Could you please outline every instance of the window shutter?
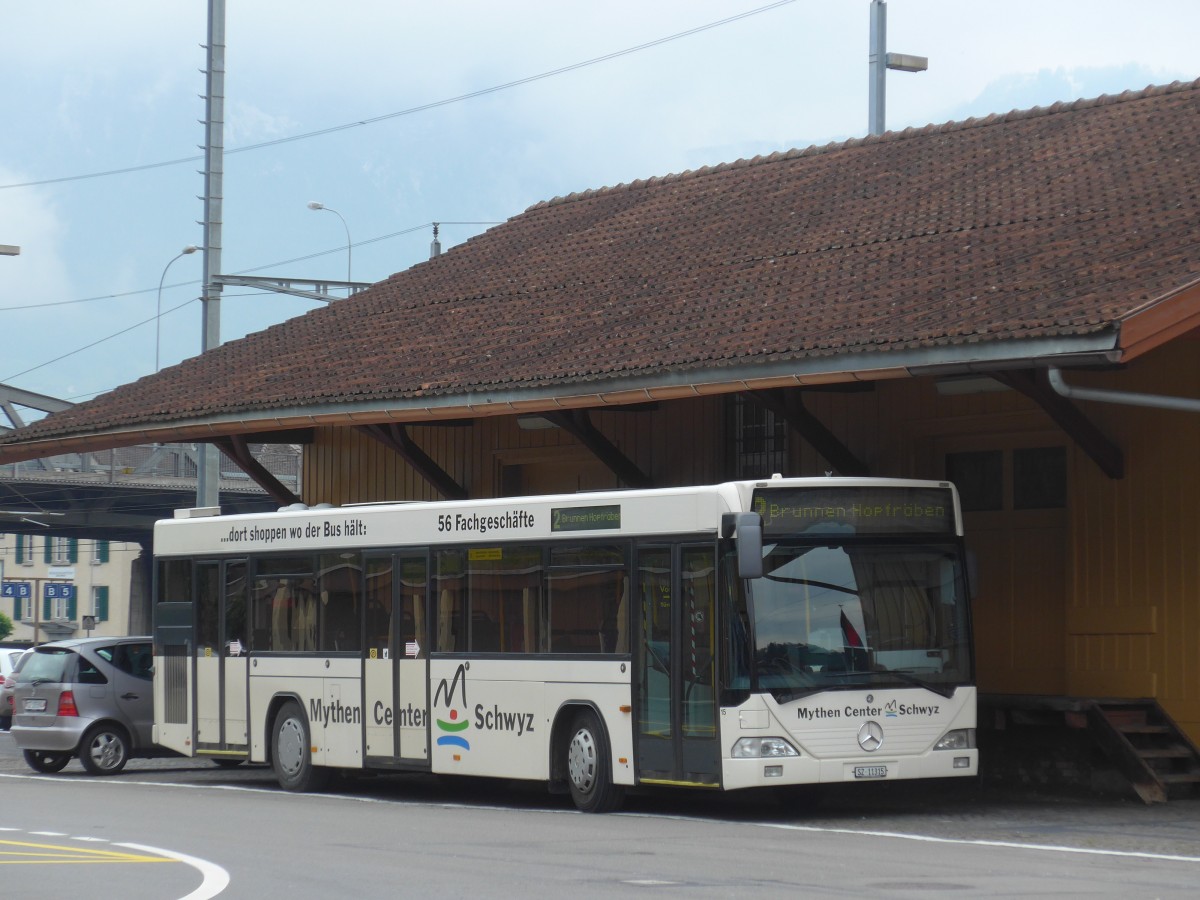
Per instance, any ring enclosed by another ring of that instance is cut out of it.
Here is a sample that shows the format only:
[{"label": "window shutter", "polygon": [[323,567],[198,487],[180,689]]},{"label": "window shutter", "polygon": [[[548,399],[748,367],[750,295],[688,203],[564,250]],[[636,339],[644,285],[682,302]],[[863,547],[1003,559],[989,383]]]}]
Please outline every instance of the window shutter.
[{"label": "window shutter", "polygon": [[77,597],[72,597],[68,600],[67,607],[67,621],[75,621],[77,617]]},{"label": "window shutter", "polygon": [[22,534],[16,534],[16,559],[17,563],[23,563],[25,560],[25,546],[26,536]]},{"label": "window shutter", "polygon": [[108,563],[110,559],[110,548],[109,541],[105,540],[98,540],[95,544],[95,557],[98,562],[103,563]]},{"label": "window shutter", "polygon": [[47,536],[44,540],[44,562],[50,565],[53,561],[53,539]]},{"label": "window shutter", "polygon": [[108,621],[109,616],[109,586],[97,586],[95,589],[95,614],[98,622]]},{"label": "window shutter", "polygon": [[68,541],[68,562],[75,565],[78,561],[78,538],[70,538]]},{"label": "window shutter", "polygon": [[50,621],[52,617],[52,602],[49,597],[43,596],[43,601],[42,621]]}]

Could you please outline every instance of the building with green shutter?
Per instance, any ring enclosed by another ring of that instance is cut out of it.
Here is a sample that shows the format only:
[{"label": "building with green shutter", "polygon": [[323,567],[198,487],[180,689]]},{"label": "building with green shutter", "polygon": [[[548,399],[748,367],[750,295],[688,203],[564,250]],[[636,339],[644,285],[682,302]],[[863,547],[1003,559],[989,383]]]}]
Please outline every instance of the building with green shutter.
[{"label": "building with green shutter", "polygon": [[8,641],[19,643],[40,643],[72,637],[95,635],[124,635],[129,633],[129,600],[135,562],[142,549],[138,544],[26,534],[1,534],[0,539],[0,558],[4,587],[0,610],[12,618],[14,630]]}]

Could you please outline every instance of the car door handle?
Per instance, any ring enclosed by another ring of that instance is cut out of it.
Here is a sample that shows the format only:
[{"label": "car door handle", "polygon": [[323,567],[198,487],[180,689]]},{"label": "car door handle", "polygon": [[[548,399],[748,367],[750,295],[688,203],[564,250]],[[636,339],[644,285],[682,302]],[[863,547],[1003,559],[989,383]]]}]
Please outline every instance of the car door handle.
[{"label": "car door handle", "polygon": [[127,692],[121,695],[121,699],[128,700],[134,700],[139,699],[139,695],[135,693],[131,692]]}]

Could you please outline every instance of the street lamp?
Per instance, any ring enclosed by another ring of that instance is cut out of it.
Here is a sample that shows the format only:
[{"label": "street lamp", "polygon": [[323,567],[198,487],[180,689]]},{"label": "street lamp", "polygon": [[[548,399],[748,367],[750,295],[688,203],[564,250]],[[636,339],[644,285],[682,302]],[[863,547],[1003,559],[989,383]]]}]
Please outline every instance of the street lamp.
[{"label": "street lamp", "polygon": [[347,274],[348,290],[353,290],[348,285],[352,280],[352,242],[348,226],[344,217],[336,210],[329,207],[318,201],[310,201],[307,205],[310,210],[324,210],[335,214],[341,220],[346,233],[347,243]]},{"label": "street lamp", "polygon": [[160,339],[161,333],[161,298],[163,285],[167,272],[172,264],[183,256],[195,253],[199,247],[192,245],[188,245],[183,248],[180,253],[171,259],[164,268],[160,280],[157,296],[156,333],[155,369],[156,373],[160,370],[159,362]]},{"label": "street lamp", "polygon": [[886,129],[885,117],[886,69],[912,72],[927,71],[928,58],[909,54],[889,53],[886,49],[886,23],[887,13],[885,0],[872,0],[870,26],[869,69],[869,111],[868,135],[881,135]]}]

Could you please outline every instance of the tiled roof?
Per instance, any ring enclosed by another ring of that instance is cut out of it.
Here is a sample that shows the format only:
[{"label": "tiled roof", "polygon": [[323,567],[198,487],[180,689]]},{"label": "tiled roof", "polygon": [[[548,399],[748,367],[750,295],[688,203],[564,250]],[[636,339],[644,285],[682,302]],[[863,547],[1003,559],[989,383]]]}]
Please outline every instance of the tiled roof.
[{"label": "tiled roof", "polygon": [[531,398],[590,393],[646,383],[701,384],[820,362],[853,358],[858,372],[924,359],[946,364],[1049,340],[1064,353],[1084,338],[1115,348],[1122,317],[1200,277],[1200,81],[794,151],[586,192],[544,202],[433,260],[416,265],[354,296],[238,340],[1,438],[0,444],[108,431],[140,431],[222,417],[252,424],[371,406],[378,419],[416,417],[422,407],[461,398]]}]

